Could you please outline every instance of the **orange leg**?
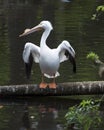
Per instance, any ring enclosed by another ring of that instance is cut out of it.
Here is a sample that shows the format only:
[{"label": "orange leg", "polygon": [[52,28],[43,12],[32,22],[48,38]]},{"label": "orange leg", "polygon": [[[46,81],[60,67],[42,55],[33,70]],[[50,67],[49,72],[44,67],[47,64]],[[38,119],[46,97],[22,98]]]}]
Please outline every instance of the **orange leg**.
[{"label": "orange leg", "polygon": [[55,82],[55,78],[54,78],[52,83],[49,83],[49,88],[56,89],[57,86]]},{"label": "orange leg", "polygon": [[44,82],[44,75],[42,73],[42,81],[39,86],[39,88],[46,88],[47,87],[47,83]]}]

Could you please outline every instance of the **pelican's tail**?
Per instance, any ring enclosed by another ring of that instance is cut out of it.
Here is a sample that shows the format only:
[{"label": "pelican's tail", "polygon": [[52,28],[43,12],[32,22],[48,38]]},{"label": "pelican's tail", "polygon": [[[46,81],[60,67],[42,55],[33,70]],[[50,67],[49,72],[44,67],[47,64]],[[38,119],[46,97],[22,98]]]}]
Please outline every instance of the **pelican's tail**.
[{"label": "pelican's tail", "polygon": [[[54,78],[54,76],[51,76],[45,73],[44,72],[44,76],[48,78]],[[56,77],[60,76],[59,72],[56,72],[55,77]]]}]

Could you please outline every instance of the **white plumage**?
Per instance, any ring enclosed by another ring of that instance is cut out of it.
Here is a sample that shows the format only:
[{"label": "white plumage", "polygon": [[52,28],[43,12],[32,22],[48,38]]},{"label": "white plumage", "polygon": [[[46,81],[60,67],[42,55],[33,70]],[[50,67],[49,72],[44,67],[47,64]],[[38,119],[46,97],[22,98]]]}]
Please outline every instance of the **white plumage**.
[{"label": "white plumage", "polygon": [[[31,69],[33,61],[37,63],[39,63],[42,74],[43,75],[49,78],[54,78],[53,83],[55,85],[51,86],[50,84],[50,88],[56,88],[55,83],[55,77],[59,76],[59,74],[58,70],[61,62],[63,62],[69,59],[73,65],[73,71],[76,72],[75,52],[74,50],[68,41],[64,40],[58,47],[54,49],[50,49],[46,44],[46,40],[50,33],[50,32],[53,28],[50,22],[48,21],[43,21],[38,25],[36,26],[31,29],[26,29],[24,33],[20,35],[20,37],[23,36],[27,35],[36,31],[38,31],[42,29],[44,29],[44,31],[41,38],[40,43],[40,47],[34,44],[29,42],[25,44],[24,50],[23,53],[23,59],[26,65],[26,70],[28,78],[31,72]],[[43,76],[42,78],[42,82],[40,86],[41,88],[45,88],[47,86],[42,84],[44,84]]]}]

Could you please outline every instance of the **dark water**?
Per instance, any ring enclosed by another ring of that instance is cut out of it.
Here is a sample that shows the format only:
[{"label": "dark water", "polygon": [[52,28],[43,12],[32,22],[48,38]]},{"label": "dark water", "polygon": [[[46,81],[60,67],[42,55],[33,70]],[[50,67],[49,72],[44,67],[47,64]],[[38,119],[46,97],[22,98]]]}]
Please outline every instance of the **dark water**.
[{"label": "dark water", "polygon": [[70,106],[73,106],[75,101],[78,103],[78,101],[70,100],[70,102],[69,103],[69,99],[63,99],[51,97],[47,97],[41,98],[43,97],[38,97],[38,103],[37,101],[37,97],[33,97],[35,98],[15,99],[3,100],[1,101],[0,99],[0,130],[63,130],[65,126],[64,125],[65,121],[64,116]]},{"label": "dark water", "polygon": [[[34,64],[31,78],[28,82],[27,78],[26,80],[24,64],[22,58],[22,53],[24,45],[28,40],[38,45],[39,43],[42,32],[35,33],[23,38],[19,38],[19,34],[21,34],[25,28],[30,28],[36,25],[43,20],[47,20],[51,21],[54,29],[50,35],[47,41],[48,46],[52,48],[57,47],[64,39],[68,40],[76,51],[77,73],[73,75],[71,63],[66,62],[61,64],[59,71],[61,76],[57,78],[57,82],[81,81],[96,80],[101,80],[98,75],[98,68],[94,67],[92,63],[86,59],[86,55],[91,51],[93,51],[98,54],[101,60],[104,61],[104,22],[94,21],[91,20],[92,15],[95,13],[96,7],[102,3],[104,4],[102,0],[97,1],[93,0],[70,0],[70,2],[66,2],[63,0],[56,0],[58,1],[50,0],[37,0],[39,1],[34,0],[28,1],[30,0],[9,0],[11,1],[5,0],[6,1],[1,0],[0,3],[0,85],[13,84],[39,83],[41,80],[41,75],[40,70],[38,64]],[[40,99],[38,96],[34,99],[28,99],[10,100],[6,101],[2,100],[0,102],[0,130],[59,130],[63,130],[62,122],[64,122],[63,118],[69,106],[76,105],[77,101],[62,99],[58,100],[54,99]]]},{"label": "dark water", "polygon": [[76,52],[77,74],[73,74],[71,64],[67,62],[61,64],[59,71],[61,76],[57,78],[57,82],[80,81],[97,80],[101,80],[98,75],[98,71],[96,67],[93,67],[93,64],[86,59],[86,55],[91,51],[93,51],[98,54],[102,62],[104,59],[103,54],[104,56],[104,44],[103,46],[104,40],[104,24],[99,22],[95,22],[90,19],[95,12],[96,6],[101,3],[94,0],[78,1],[73,0],[70,2],[64,2],[60,0],[54,1],[51,0],[47,1],[42,0],[36,1],[30,1],[26,0],[18,1],[20,0],[15,1],[13,0],[11,1],[1,1],[0,6],[0,85],[10,84],[14,84],[35,83],[39,83],[41,80],[41,75],[40,70],[38,64],[34,64],[31,79],[30,81],[27,81],[25,74],[25,70],[24,65],[22,58],[22,53],[24,45],[27,41],[30,41],[38,45],[39,45],[40,39],[42,32],[37,32],[26,37],[19,38],[19,34],[21,34],[25,28],[30,28],[36,25],[43,20],[50,20],[54,28],[47,41],[48,46],[52,48],[57,47],[61,42],[61,41],[65,39],[69,41],[75,50]]},{"label": "dark water", "polygon": [[[73,97],[68,98],[64,97],[63,98],[61,97],[32,97],[22,98],[20,97],[18,98],[0,99],[0,130],[65,130],[65,122],[66,122],[64,117],[69,107],[71,107],[76,104],[77,104],[82,100],[74,99],[73,98]],[[93,128],[92,126],[91,130],[103,130],[104,126],[103,122],[104,120],[104,118],[101,124],[98,128]],[[101,110],[102,118],[103,116],[103,111],[104,107],[103,105]],[[87,96],[83,98],[90,98]]]}]

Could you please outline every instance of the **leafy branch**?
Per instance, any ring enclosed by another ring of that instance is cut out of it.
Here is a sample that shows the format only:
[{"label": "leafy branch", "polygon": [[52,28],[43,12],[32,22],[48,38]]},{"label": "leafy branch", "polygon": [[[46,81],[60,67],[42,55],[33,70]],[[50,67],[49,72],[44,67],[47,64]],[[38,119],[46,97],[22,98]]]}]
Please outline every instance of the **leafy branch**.
[{"label": "leafy branch", "polygon": [[99,56],[93,52],[91,52],[87,54],[86,58],[89,59],[94,60],[92,61],[99,60]]},{"label": "leafy branch", "polygon": [[97,6],[95,14],[93,14],[91,20],[95,20],[98,21],[104,19],[104,5],[99,5],[101,6]]},{"label": "leafy branch", "polygon": [[99,126],[101,122],[101,118],[99,110],[100,104],[100,100],[98,101],[88,100],[84,100],[78,105],[76,105],[72,107],[71,106],[65,116],[66,122],[66,128],[69,129],[74,129],[85,130],[89,130],[92,126],[93,128]]},{"label": "leafy branch", "polygon": [[104,63],[100,60],[98,55],[96,54],[97,53],[91,52],[87,54],[86,58],[92,61],[93,61],[94,65],[99,65],[99,72],[98,72],[100,77],[103,78],[104,78]]}]

